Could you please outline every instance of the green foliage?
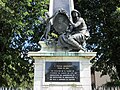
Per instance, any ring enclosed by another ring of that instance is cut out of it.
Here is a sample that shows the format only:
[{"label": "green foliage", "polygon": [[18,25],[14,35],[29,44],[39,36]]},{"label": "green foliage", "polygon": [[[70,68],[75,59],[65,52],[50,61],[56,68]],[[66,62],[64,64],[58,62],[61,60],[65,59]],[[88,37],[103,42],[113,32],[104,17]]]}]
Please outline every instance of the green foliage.
[{"label": "green foliage", "polygon": [[[83,18],[85,18],[87,24],[90,31],[91,37],[88,41],[88,50],[92,51],[96,51],[97,53],[96,59],[91,61],[91,62],[95,64],[93,66],[97,71],[101,71],[103,76],[104,75],[109,74],[112,79],[117,79],[119,75],[120,78],[120,55],[119,57],[120,49],[120,7],[120,1],[118,0],[75,0],[75,8],[79,10],[81,13]],[[116,72],[117,70],[117,74]]]},{"label": "green foliage", "polygon": [[[33,78],[33,61],[30,60],[30,58],[26,57],[26,53],[31,49],[32,50],[38,50],[38,46],[37,42],[38,42],[40,37],[43,33],[44,27],[43,23],[44,21],[44,14],[48,9],[49,0],[0,0],[0,77],[0,86],[28,86],[28,85],[32,86]],[[120,1],[118,0],[74,0],[75,6],[76,9],[80,11],[88,26],[88,30],[90,30],[91,37],[88,41],[88,45],[87,47],[89,51],[96,51],[97,55],[96,60],[94,60],[90,61],[94,63],[93,68],[94,66],[97,71],[102,71],[104,76],[104,74],[109,74],[113,80],[114,79],[118,76],[120,77],[120,55],[119,57],[120,49],[120,7]],[[57,36],[53,34],[54,37],[58,37]],[[27,46],[27,44],[31,45],[32,46]],[[116,71],[118,72],[116,75]]]},{"label": "green foliage", "polygon": [[115,80],[117,81],[107,82],[105,85],[105,86],[110,87],[111,87],[114,86],[112,87],[119,86],[120,86],[120,81],[119,80]]},{"label": "green foliage", "polygon": [[[41,36],[44,29],[44,26],[42,25],[43,21],[43,13],[47,11],[48,7],[49,0],[43,1],[45,0],[0,0],[0,77],[0,86],[12,86],[10,87],[22,86],[26,87],[28,86],[32,86],[33,80],[33,62],[30,58],[26,57],[27,55],[26,56],[27,51],[32,50],[37,50],[36,46],[38,41],[39,41],[40,36]],[[28,47],[27,44],[32,45],[32,47]]]}]

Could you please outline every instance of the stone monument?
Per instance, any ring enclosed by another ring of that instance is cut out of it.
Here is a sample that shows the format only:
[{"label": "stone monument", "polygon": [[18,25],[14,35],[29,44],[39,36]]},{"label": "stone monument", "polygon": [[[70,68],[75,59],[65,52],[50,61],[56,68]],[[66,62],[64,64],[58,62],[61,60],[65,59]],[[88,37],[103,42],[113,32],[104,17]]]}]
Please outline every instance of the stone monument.
[{"label": "stone monument", "polygon": [[73,0],[50,0],[49,15],[47,12],[46,15],[46,29],[42,37],[41,36],[41,40],[45,40],[39,42],[41,46],[41,50],[37,52],[29,52],[28,54],[29,56],[34,58],[35,62],[34,73],[34,90],[91,90],[91,72],[90,68],[91,64],[90,65],[90,60],[96,56],[96,52],[86,52],[86,47],[85,49],[86,41],[89,37],[89,32],[87,31],[87,27],[83,18],[81,17],[80,12],[74,9]]}]

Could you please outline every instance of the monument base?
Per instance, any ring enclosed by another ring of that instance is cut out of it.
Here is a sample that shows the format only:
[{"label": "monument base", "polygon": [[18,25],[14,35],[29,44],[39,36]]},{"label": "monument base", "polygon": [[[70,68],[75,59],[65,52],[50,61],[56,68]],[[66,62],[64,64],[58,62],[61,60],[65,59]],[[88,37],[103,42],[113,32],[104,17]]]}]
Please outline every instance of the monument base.
[{"label": "monument base", "polygon": [[35,64],[34,71],[34,90],[91,90],[91,73],[90,66],[91,68],[90,60],[94,58],[96,56],[96,52],[66,52],[62,51],[58,52],[54,51],[45,51],[41,50],[43,51],[33,52],[29,52],[28,55],[34,58],[35,61],[34,66]]}]

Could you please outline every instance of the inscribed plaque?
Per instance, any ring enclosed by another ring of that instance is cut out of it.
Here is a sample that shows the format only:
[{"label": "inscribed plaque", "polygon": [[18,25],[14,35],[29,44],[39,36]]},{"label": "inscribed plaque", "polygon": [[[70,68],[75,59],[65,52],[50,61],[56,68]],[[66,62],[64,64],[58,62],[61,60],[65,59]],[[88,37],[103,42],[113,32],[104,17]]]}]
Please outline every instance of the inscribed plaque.
[{"label": "inscribed plaque", "polygon": [[46,62],[45,65],[45,82],[80,82],[80,73],[79,62]]}]

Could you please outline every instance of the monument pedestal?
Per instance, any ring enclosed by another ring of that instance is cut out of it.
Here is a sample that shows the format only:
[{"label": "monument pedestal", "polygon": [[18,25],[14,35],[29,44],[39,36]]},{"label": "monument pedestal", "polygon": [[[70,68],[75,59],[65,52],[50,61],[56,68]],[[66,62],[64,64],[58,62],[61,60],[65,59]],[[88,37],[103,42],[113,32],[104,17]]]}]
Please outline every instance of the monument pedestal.
[{"label": "monument pedestal", "polygon": [[90,66],[91,68],[90,60],[96,56],[96,52],[67,52],[59,51],[61,52],[55,51],[50,51],[52,52],[46,51],[39,51],[37,52],[29,52],[28,55],[34,58],[35,61],[34,66],[35,64],[34,71],[34,90],[91,90],[91,73]]}]

